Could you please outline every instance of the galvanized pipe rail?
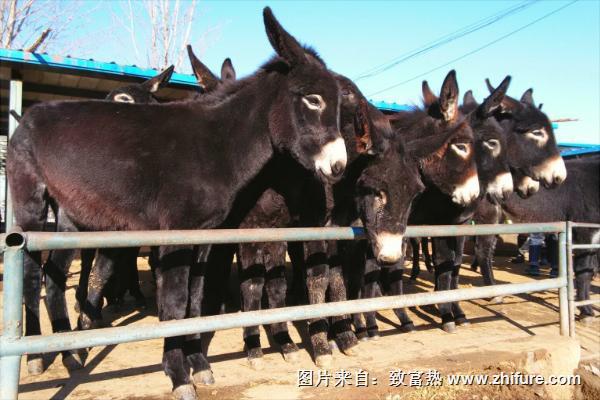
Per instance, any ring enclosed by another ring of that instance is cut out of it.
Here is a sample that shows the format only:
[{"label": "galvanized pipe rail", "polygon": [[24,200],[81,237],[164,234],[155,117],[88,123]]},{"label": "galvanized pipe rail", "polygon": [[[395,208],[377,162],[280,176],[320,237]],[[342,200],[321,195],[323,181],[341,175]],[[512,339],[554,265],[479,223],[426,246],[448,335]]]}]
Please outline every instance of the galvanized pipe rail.
[{"label": "galvanized pipe rail", "polygon": [[574,337],[576,336],[575,327],[575,307],[596,304],[600,304],[600,298],[577,301],[575,299],[574,281],[573,250],[585,250],[600,249],[600,244],[595,244],[591,243],[587,244],[573,244],[572,241],[574,228],[587,229],[600,229],[600,224],[592,223],[575,222],[567,221],[567,243],[566,247],[568,256],[567,263],[568,297],[569,323],[569,336]]},{"label": "galvanized pipe rail", "polygon": [[18,395],[18,384],[21,355],[30,353],[51,352],[93,346],[114,344],[194,333],[296,320],[300,320],[393,308],[425,305],[554,289],[559,289],[560,331],[564,336],[570,331],[567,288],[567,225],[562,222],[536,224],[438,226],[408,227],[406,237],[464,236],[537,232],[559,232],[559,277],[516,284],[510,284],[367,299],[211,316],[133,326],[115,327],[40,336],[22,337],[23,256],[26,250],[33,251],[84,248],[101,248],[170,245],[280,241],[351,240],[364,238],[364,231],[360,228],[297,228],[177,231],[101,232],[65,233],[25,232],[14,231],[1,238],[4,244],[4,277],[3,318],[4,330],[0,339],[0,353],[2,374],[0,382],[0,399],[16,399]]}]

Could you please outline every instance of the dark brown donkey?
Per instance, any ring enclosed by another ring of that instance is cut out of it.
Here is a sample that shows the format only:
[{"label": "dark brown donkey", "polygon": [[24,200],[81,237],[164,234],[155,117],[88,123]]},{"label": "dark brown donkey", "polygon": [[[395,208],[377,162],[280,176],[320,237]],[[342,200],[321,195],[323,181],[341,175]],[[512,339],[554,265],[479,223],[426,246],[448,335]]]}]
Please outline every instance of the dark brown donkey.
[{"label": "dark brown donkey", "polygon": [[[344,171],[347,155],[339,130],[339,91],[336,79],[312,53],[308,52],[280,26],[269,8],[264,9],[264,22],[269,40],[279,56],[265,65],[252,76],[194,101],[152,105],[127,104],[98,101],[52,102],[34,106],[28,110],[10,143],[7,165],[10,186],[14,197],[17,224],[27,231],[40,230],[47,202],[55,203],[76,230],[198,229],[216,227],[224,221],[237,195],[246,184],[266,168],[273,157],[280,156],[328,181],[338,178]],[[205,262],[209,246],[203,246],[196,252],[189,246],[160,246],[159,251],[160,262],[156,271],[159,319],[163,321],[199,315],[199,307],[194,306],[201,293],[198,261]],[[180,399],[196,399],[190,371],[201,379],[210,372],[201,368],[207,364],[201,352],[199,339],[195,336],[188,340],[184,337],[164,338],[163,367],[173,383],[174,397]],[[93,327],[101,318],[98,308],[101,290],[120,251],[111,249],[100,250],[97,259],[106,259],[105,269],[92,268],[87,302],[95,312],[81,311],[80,321],[83,328]],[[39,292],[40,252],[26,254],[25,282],[28,289]],[[26,326],[26,334],[40,334],[31,330],[36,327]],[[36,310],[26,309],[29,315]]]}]

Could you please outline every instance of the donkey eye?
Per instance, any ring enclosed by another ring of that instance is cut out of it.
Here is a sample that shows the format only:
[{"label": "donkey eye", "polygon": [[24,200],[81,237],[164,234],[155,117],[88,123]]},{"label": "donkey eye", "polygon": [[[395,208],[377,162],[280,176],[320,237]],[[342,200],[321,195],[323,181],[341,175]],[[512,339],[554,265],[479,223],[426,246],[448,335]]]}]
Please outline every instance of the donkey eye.
[{"label": "donkey eye", "polygon": [[375,197],[377,205],[380,207],[382,207],[386,205],[387,203],[387,195],[383,190],[382,192],[381,190],[377,192]]},{"label": "donkey eye", "polygon": [[312,95],[307,95],[302,98],[302,100],[307,107],[312,110],[323,110],[325,107],[325,103],[320,95],[316,94],[310,94]]},{"label": "donkey eye", "polygon": [[468,144],[464,143],[453,143],[451,146],[455,153],[457,153],[460,157],[465,158],[468,156],[470,148]]},{"label": "donkey eye", "polygon": [[500,144],[498,140],[496,139],[488,139],[490,140],[485,140],[483,144],[484,144],[485,147],[492,151],[496,150],[500,148]]},{"label": "donkey eye", "polygon": [[542,130],[535,130],[531,131],[531,135],[532,133],[535,136],[542,137],[544,136],[544,132],[543,134]]},{"label": "donkey eye", "polygon": [[539,147],[543,147],[546,143],[548,139],[547,131],[543,128],[540,129],[535,129],[527,132],[525,135],[527,137],[531,140]]},{"label": "donkey eye", "polygon": [[113,97],[113,101],[118,102],[131,103],[135,103],[133,97],[125,93],[121,93],[119,94],[118,94]]}]

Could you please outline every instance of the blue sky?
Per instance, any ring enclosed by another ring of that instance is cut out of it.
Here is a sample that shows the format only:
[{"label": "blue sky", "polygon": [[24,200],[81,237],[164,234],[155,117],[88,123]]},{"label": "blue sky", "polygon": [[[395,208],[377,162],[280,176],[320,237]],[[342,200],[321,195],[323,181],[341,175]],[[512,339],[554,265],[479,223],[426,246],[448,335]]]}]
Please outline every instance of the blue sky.
[{"label": "blue sky", "polygon": [[[420,102],[422,79],[427,79],[433,89],[438,89],[448,69],[456,69],[461,92],[471,88],[479,101],[487,94],[483,79],[489,77],[493,83],[499,83],[507,73],[513,77],[509,93],[518,98],[528,87],[534,87],[534,100],[544,103],[544,109],[551,118],[578,118],[579,122],[561,123],[556,133],[560,142],[600,143],[600,1],[582,0],[476,53],[389,90],[375,94],[385,88],[410,79],[455,59],[503,36],[565,5],[571,1],[539,1],[485,28],[402,63],[378,75],[357,81],[358,86],[368,98],[411,104]],[[194,24],[191,43],[200,50],[202,60],[217,73],[224,58],[231,57],[239,76],[250,74],[273,53],[265,34],[261,14],[262,7],[269,5],[285,28],[302,42],[314,46],[332,69],[351,78],[356,78],[366,71],[484,18],[522,3],[521,1],[310,1],[202,1],[199,6],[201,14]],[[91,56],[98,60],[111,60],[120,63],[135,63],[128,45],[106,40],[95,44]],[[96,23],[88,25],[87,30],[92,32],[109,19],[104,6],[94,11]],[[198,39],[202,33],[216,27],[202,44]]]}]

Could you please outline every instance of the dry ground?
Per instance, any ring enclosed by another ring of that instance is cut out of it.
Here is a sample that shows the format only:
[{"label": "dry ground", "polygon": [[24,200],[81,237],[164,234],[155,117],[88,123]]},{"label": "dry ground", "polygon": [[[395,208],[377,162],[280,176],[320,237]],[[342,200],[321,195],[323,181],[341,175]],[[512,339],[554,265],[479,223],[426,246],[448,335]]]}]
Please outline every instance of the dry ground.
[{"label": "dry ground", "polygon": [[[333,387],[333,378],[329,388],[321,387],[314,388],[298,387],[298,369],[314,370],[315,378],[318,372],[310,357],[305,325],[301,323],[289,324],[292,337],[301,348],[299,361],[293,364],[286,363],[263,332],[263,345],[266,349],[264,370],[252,370],[246,362],[243,346],[241,328],[217,332],[210,344],[208,355],[217,381],[215,386],[198,388],[201,399],[322,399],[477,399],[546,398],[545,393],[533,387],[454,386],[411,388],[389,386],[389,371],[393,369],[425,371],[432,368],[440,371],[442,375],[454,372],[484,372],[513,371],[520,368],[519,358],[531,351],[547,353],[569,345],[558,334],[558,300],[556,290],[539,293],[505,297],[504,304],[492,304],[486,300],[463,302],[464,308],[470,318],[471,326],[459,327],[457,334],[447,334],[439,329],[434,307],[417,307],[409,310],[418,330],[409,334],[399,332],[394,315],[390,310],[379,312],[379,324],[383,334],[380,340],[360,343],[358,356],[348,357],[335,351],[332,372],[348,370],[354,376],[361,369],[369,373],[370,387]],[[161,367],[162,339],[91,349],[85,368],[69,376],[57,356],[42,376],[27,376],[25,363],[21,372],[20,399],[160,399],[169,397],[170,384]],[[578,323],[577,331],[582,357],[588,363],[600,364],[600,318],[596,317],[588,326]],[[104,318],[114,326],[128,324],[143,325],[156,320],[156,307],[152,305],[142,312],[127,304],[122,311],[105,310]],[[496,276],[499,283],[531,280],[522,273],[526,265],[512,265],[504,258],[498,258]],[[461,272],[461,287],[479,286],[483,284],[480,275],[471,271],[465,263]],[[407,285],[408,292],[432,291],[431,275],[424,269],[416,284]],[[148,296],[152,295],[153,287],[146,259],[140,258],[142,289]],[[73,310],[74,291],[79,275],[79,262],[73,266],[68,282],[69,309]],[[593,394],[588,390],[583,398],[600,398],[600,391]],[[49,324],[44,312],[43,331],[49,333]],[[600,293],[600,282],[595,280],[595,293]],[[600,388],[600,378],[589,374]],[[77,314],[70,312],[73,326]]]}]

